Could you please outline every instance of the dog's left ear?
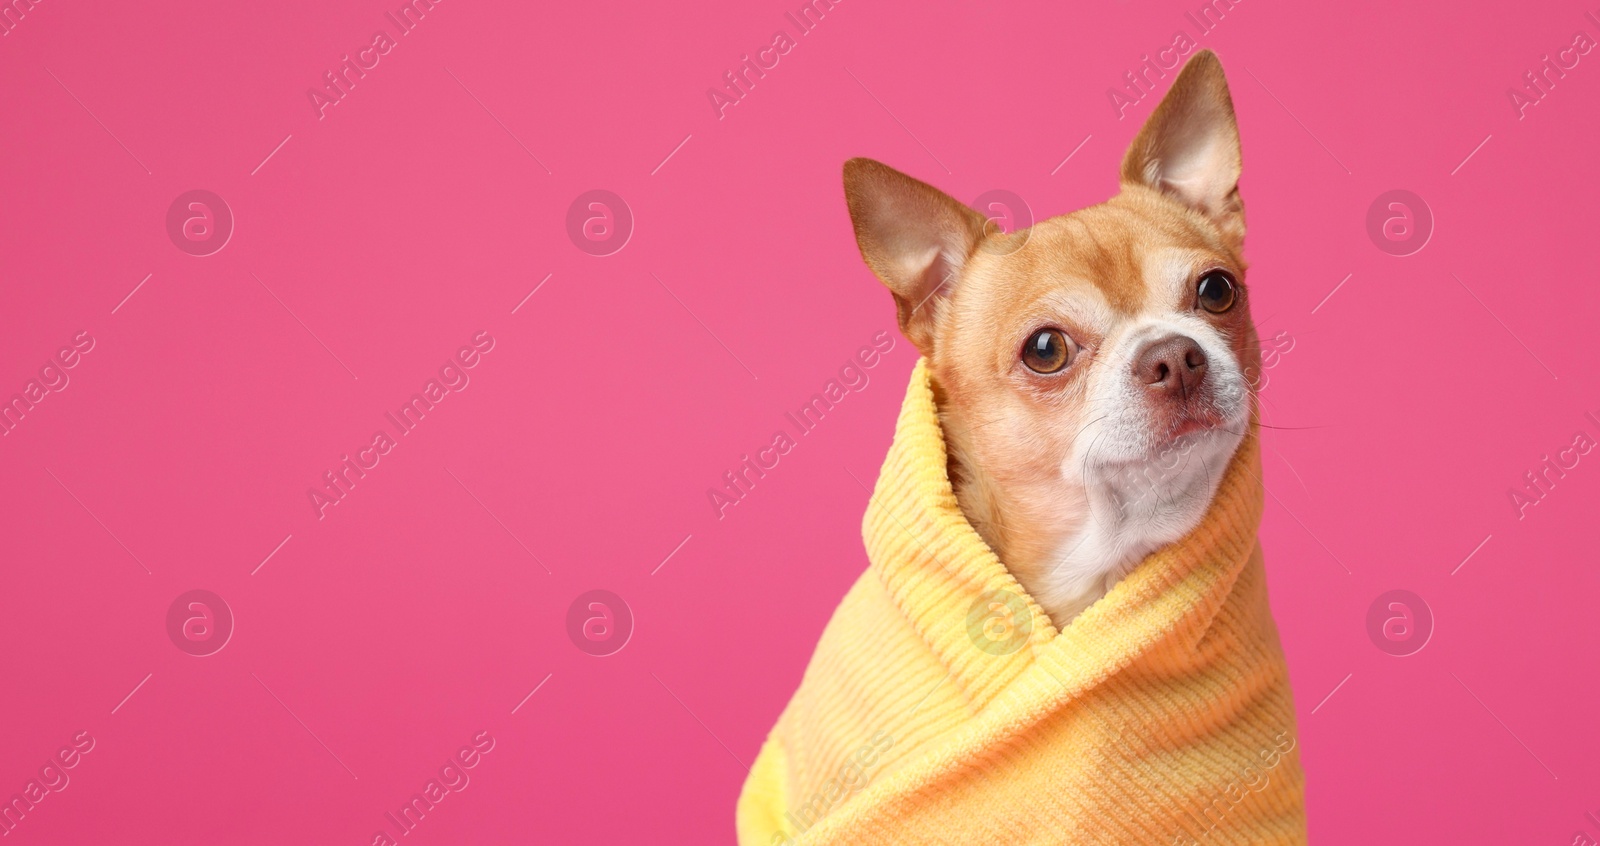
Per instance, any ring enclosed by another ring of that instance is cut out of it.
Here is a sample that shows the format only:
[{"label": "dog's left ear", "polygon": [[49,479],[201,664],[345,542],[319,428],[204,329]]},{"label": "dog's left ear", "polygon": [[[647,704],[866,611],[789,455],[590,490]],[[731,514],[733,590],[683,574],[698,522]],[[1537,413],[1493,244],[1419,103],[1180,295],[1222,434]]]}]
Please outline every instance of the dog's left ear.
[{"label": "dog's left ear", "polygon": [[1190,59],[1126,153],[1121,170],[1121,181],[1154,188],[1209,216],[1230,238],[1243,239],[1244,213],[1237,186],[1241,171],[1240,141],[1230,93],[1221,63],[1210,50],[1202,50]]}]

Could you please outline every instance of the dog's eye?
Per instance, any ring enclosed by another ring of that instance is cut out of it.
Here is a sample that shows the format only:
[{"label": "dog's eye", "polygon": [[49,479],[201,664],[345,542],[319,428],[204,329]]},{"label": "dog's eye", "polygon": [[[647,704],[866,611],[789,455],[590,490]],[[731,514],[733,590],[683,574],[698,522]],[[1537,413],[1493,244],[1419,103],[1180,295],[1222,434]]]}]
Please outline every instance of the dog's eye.
[{"label": "dog's eye", "polygon": [[1234,305],[1236,298],[1236,286],[1232,278],[1224,271],[1214,270],[1202,275],[1197,284],[1197,303],[1209,313],[1218,314],[1226,312]]},{"label": "dog's eye", "polygon": [[1038,331],[1029,337],[1024,346],[1021,356],[1023,363],[1032,371],[1042,374],[1052,374],[1060,371],[1070,364],[1076,349],[1074,342],[1060,329],[1046,328]]}]

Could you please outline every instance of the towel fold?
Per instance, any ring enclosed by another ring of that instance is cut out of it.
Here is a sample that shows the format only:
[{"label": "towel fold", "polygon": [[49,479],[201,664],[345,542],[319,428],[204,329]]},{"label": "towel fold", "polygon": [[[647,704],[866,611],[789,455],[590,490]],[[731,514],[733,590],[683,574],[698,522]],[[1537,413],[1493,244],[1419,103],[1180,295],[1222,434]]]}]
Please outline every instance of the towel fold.
[{"label": "towel fold", "polygon": [[962,515],[947,475],[947,456],[924,361],[917,365],[862,528],[870,566],[849,591],[825,629],[799,688],[765,742],[739,799],[736,820],[740,845],[1089,844],[1286,846],[1306,843],[1303,791],[1288,673],[1270,611],[1257,533],[1263,498],[1257,429],[1241,443],[1201,524],[1185,538],[1152,554],[1093,606],[1058,632]]}]

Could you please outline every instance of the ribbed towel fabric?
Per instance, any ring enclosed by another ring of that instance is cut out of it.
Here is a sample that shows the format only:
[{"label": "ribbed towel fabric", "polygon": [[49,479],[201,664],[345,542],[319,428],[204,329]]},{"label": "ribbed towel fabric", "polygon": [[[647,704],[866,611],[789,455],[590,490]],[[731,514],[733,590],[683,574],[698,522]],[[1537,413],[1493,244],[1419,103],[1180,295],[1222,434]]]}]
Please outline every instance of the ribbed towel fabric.
[{"label": "ribbed towel fabric", "polygon": [[1228,466],[1208,513],[1189,536],[1152,554],[1094,605],[1059,632],[964,518],[948,478],[946,453],[925,361],[915,368],[894,437],[862,525],[870,566],[845,597],[825,629],[800,686],[762,747],[737,804],[736,823],[740,846],[962,844],[1138,844],[1142,846],[1288,846],[1306,843],[1303,785],[1288,672],[1268,605],[1262,554],[1256,538],[1263,500],[1257,430],[1254,426]]}]

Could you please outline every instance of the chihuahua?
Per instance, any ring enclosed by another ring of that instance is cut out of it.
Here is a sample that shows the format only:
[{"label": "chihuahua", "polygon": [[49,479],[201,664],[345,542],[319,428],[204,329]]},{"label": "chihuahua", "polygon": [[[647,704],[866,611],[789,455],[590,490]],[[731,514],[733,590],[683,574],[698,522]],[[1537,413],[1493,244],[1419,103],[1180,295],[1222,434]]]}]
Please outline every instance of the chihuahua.
[{"label": "chihuahua", "polygon": [[1094,603],[1149,553],[1182,537],[1199,523],[1250,423],[1260,352],[1250,313],[1242,251],[1246,220],[1238,189],[1241,161],[1237,125],[1223,68],[1213,53],[1201,50],[1188,62],[1123,157],[1120,193],[1105,202],[1010,233],[937,189],[872,160],[855,158],[844,166],[844,189],[857,241],[866,264],[894,295],[900,329],[927,360],[948,452],[949,475],[963,513],[1022,586],[1060,628]]}]

